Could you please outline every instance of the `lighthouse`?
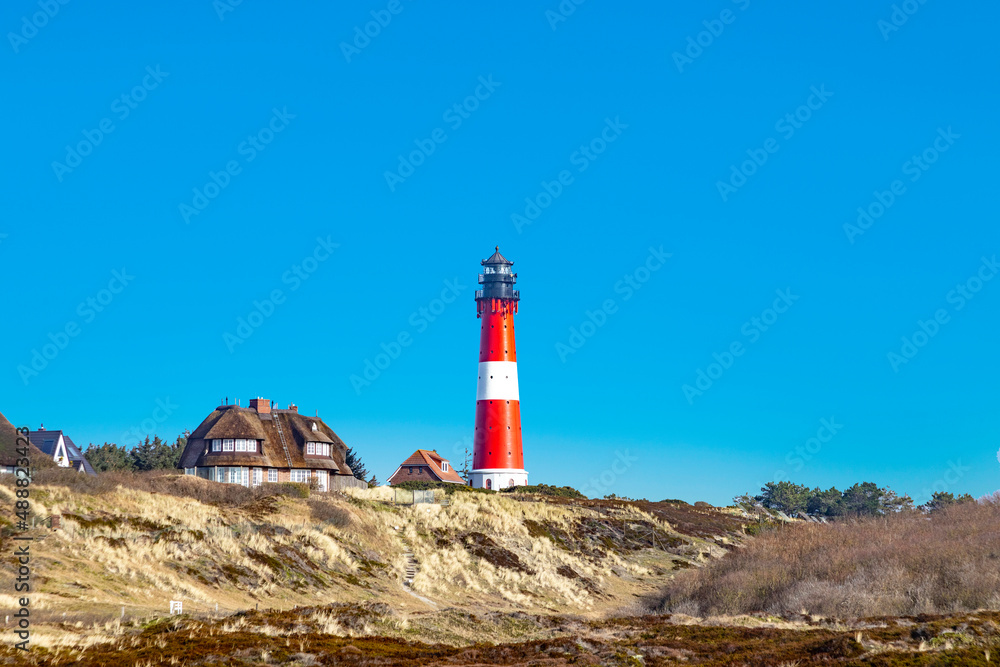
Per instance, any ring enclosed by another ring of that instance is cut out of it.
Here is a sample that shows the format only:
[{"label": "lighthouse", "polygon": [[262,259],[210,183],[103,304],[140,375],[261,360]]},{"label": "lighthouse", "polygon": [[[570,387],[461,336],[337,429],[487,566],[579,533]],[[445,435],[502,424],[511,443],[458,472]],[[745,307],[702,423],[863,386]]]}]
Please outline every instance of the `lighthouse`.
[{"label": "lighthouse", "polygon": [[517,311],[520,292],[514,289],[517,276],[511,269],[513,263],[502,256],[497,246],[495,254],[480,263],[484,268],[478,279],[483,288],[476,291],[477,316],[481,321],[473,463],[469,481],[472,487],[498,490],[511,486],[527,485],[527,472],[524,468],[522,446],[514,325],[514,315]]}]

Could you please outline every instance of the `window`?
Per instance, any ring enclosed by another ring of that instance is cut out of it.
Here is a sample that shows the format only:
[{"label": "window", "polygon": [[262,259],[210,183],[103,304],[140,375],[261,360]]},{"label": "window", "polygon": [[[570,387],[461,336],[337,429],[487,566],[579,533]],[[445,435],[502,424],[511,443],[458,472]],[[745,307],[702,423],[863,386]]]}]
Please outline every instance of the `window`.
[{"label": "window", "polygon": [[278,473],[277,469],[268,469],[268,483],[278,483]]},{"label": "window", "polygon": [[322,446],[322,455],[326,456],[330,456],[330,444],[328,443],[323,443]]},{"label": "window", "polygon": [[240,483],[240,468],[229,468],[229,483],[236,484]]},{"label": "window", "polygon": [[241,452],[246,452],[246,439],[235,439],[235,450]]},{"label": "window", "polygon": [[485,488],[487,489],[491,489],[492,487],[492,483],[491,479],[487,478],[485,481]]},{"label": "window", "polygon": [[310,478],[310,470],[291,470],[291,481],[293,482],[308,483]]},{"label": "window", "polygon": [[325,492],[327,489],[327,471],[315,471],[315,475],[317,480],[318,485],[318,489]]},{"label": "window", "polygon": [[311,425],[311,428],[313,432],[318,431],[318,428],[317,423],[313,422]]},{"label": "window", "polygon": [[441,465],[441,470],[446,473],[449,469],[449,464],[446,462],[442,462]]},{"label": "window", "polygon": [[317,443],[309,442],[307,444],[307,454],[314,454],[316,453],[315,448],[315,444]]},{"label": "window", "polygon": [[256,453],[257,451],[257,441],[253,439],[249,439],[246,441],[247,445],[246,451]]},{"label": "window", "polygon": [[252,479],[252,483],[254,487],[260,486],[262,482],[262,470],[256,467],[253,471]]},{"label": "window", "polygon": [[413,468],[412,466],[408,468],[408,474],[413,474]]},{"label": "window", "polygon": [[223,439],[223,451],[230,451],[228,452],[234,451],[234,439]]},{"label": "window", "polygon": [[212,439],[212,452],[220,452],[222,448],[222,441],[219,439]]}]

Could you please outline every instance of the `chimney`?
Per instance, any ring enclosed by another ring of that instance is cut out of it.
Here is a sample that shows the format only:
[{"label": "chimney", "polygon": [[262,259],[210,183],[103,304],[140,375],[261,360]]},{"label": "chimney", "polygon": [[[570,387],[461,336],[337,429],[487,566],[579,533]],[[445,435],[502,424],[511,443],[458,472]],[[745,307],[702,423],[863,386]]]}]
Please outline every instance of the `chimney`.
[{"label": "chimney", "polygon": [[40,424],[39,429],[39,431],[45,431],[44,424]]},{"label": "chimney", "polygon": [[294,404],[290,404],[288,409],[291,413],[292,412],[298,413],[298,409],[296,405]]},{"label": "chimney", "polygon": [[250,399],[249,403],[249,407],[255,410],[260,414],[270,414],[271,410],[271,403],[269,399],[265,399],[258,397],[259,398]]}]

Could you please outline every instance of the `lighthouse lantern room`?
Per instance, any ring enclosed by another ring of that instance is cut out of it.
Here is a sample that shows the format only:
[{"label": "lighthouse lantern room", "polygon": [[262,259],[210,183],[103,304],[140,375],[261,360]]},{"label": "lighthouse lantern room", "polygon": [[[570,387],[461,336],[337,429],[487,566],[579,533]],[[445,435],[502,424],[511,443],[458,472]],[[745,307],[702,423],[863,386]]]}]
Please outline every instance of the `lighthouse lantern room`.
[{"label": "lighthouse lantern room", "polygon": [[524,468],[522,446],[516,354],[513,316],[517,311],[520,294],[514,287],[518,275],[511,270],[513,263],[502,256],[497,246],[495,254],[481,262],[484,268],[478,279],[483,289],[476,291],[477,316],[481,321],[481,328],[473,461],[469,482],[472,487],[498,490],[511,486],[527,485],[527,472]]}]

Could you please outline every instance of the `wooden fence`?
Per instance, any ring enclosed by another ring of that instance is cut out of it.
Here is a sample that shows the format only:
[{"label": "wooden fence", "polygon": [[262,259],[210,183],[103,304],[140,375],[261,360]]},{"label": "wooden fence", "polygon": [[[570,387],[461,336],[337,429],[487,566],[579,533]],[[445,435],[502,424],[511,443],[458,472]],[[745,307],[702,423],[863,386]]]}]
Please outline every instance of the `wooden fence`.
[{"label": "wooden fence", "polygon": [[329,491],[341,491],[350,488],[367,488],[368,486],[366,482],[355,477],[346,475],[329,475],[328,479]]}]

